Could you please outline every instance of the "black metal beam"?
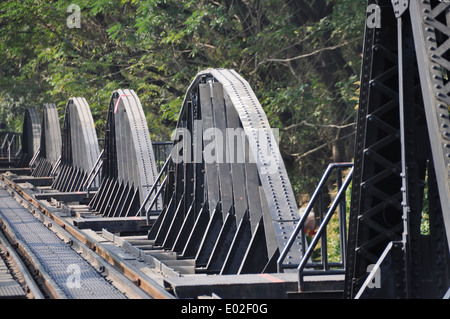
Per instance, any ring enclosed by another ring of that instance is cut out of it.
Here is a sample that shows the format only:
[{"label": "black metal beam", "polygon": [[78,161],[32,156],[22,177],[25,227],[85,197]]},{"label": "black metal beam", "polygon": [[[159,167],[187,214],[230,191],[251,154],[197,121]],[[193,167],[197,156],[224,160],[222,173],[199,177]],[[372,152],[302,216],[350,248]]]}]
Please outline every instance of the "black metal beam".
[{"label": "black metal beam", "polygon": [[62,146],[61,133],[58,111],[56,104],[50,103],[52,104],[44,104],[42,119],[42,125],[40,145],[40,151],[35,163],[32,176],[39,177],[49,177],[55,166],[61,156],[61,150]]},{"label": "black metal beam", "polygon": [[[347,298],[387,297],[402,298],[441,298],[449,286],[449,271],[450,267],[448,243],[445,233],[449,213],[446,207],[449,203],[447,198],[449,178],[444,139],[448,132],[448,110],[439,99],[447,72],[443,67],[433,63],[436,47],[445,44],[450,34],[444,27],[438,39],[433,33],[435,29],[426,24],[441,14],[440,22],[446,22],[446,13],[450,5],[436,1],[410,0],[408,10],[399,10],[397,1],[369,1],[368,5],[377,5],[381,11],[380,28],[366,27],[355,155],[355,172],[353,183],[349,231],[345,294]],[[421,226],[426,212],[434,222],[428,233],[421,232]],[[381,287],[374,287],[371,283],[375,275],[381,277]]]},{"label": "black metal beam", "polygon": [[[286,242],[299,217],[295,199],[275,139],[263,110],[248,83],[233,70],[215,69],[199,73],[188,89],[180,114],[169,166],[162,212],[147,236],[153,240],[155,245],[178,253],[181,258],[195,258],[197,272],[224,274],[256,273],[266,271],[276,271],[276,258]],[[300,257],[299,246],[297,242],[289,256],[293,262]]]},{"label": "black metal beam", "polygon": [[40,146],[41,132],[41,124],[38,112],[35,108],[27,108],[25,112],[24,117],[22,135],[22,152],[20,161],[17,166],[20,167],[28,167],[31,160],[35,153],[39,150]]},{"label": "black metal beam", "polygon": [[[105,138],[105,146],[103,155],[102,180],[100,187],[96,195],[90,203],[91,208],[99,214],[106,217],[136,216],[141,213],[140,207],[156,180],[158,173],[153,148],[144,112],[138,98],[133,90],[115,90],[110,100]],[[161,203],[154,208],[161,209]]]},{"label": "black metal beam", "polygon": [[[85,99],[81,97],[70,98],[66,105],[62,138],[61,161],[58,174],[52,187],[62,192],[70,192],[83,190],[83,186],[84,182],[99,156],[99,148],[96,130],[89,105]],[[99,183],[98,178],[93,182],[94,187],[98,187]]]}]

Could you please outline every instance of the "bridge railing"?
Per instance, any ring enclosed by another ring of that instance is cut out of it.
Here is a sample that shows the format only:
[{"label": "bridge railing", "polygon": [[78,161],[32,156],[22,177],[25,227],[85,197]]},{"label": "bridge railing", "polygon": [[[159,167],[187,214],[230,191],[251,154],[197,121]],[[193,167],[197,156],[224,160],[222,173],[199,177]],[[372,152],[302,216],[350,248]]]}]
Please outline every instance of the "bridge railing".
[{"label": "bridge railing", "polygon": [[[344,273],[345,269],[345,259],[347,243],[346,216],[346,191],[351,181],[353,170],[353,163],[333,163],[328,166],[310,200],[296,227],[290,237],[280,256],[277,261],[278,272],[282,272],[288,269],[297,269],[299,278],[299,290],[303,290],[304,274],[339,273]],[[335,211],[338,210],[339,218],[339,232],[340,262],[330,262],[327,246],[328,241],[327,234],[327,227]],[[303,255],[298,265],[290,264],[285,264],[285,259],[293,244],[299,235],[301,239]],[[320,224],[315,234],[308,243],[305,223],[310,213],[313,212],[314,207],[318,207],[317,213]],[[333,175],[335,176],[335,180],[337,193],[329,206],[324,203],[325,189],[330,183]],[[319,242],[321,243],[320,252],[320,262],[312,261],[312,256],[316,249]],[[350,169],[344,181],[343,180],[343,170]],[[305,269],[310,269],[306,273]]]},{"label": "bridge railing", "polygon": [[6,132],[0,132],[0,157],[6,158],[15,159],[19,156],[19,154],[21,147],[21,135],[20,133]]},{"label": "bridge railing", "polygon": [[[171,157],[170,153],[165,162],[162,166],[156,179],[155,182],[141,205],[140,210],[139,208],[138,213],[142,216],[146,216],[148,224],[150,221],[150,216],[157,214],[161,211],[158,208],[158,198],[163,197],[163,193],[165,185],[167,181],[167,170]],[[152,196],[154,197],[146,209],[148,203]]]},{"label": "bridge railing", "polygon": [[161,142],[152,142],[155,157],[155,161],[159,172],[169,156],[172,149],[173,142],[171,141],[163,141]]}]

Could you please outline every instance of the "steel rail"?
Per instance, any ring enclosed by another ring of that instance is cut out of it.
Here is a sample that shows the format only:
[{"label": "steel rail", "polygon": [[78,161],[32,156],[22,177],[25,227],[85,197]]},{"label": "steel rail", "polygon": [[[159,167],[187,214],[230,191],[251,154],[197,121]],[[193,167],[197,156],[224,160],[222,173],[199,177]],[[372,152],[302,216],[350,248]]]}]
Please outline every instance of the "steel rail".
[{"label": "steel rail", "polygon": [[56,299],[68,299],[64,293],[58,286],[39,261],[33,254],[30,250],[11,230],[11,225],[6,221],[0,218],[0,224],[4,233],[8,240],[12,245],[16,247],[16,251],[20,254],[22,258],[30,263],[30,267],[33,269],[35,277],[37,278],[40,283],[40,286],[45,290],[47,294]]},{"label": "steel rail", "polygon": [[141,271],[135,268],[129,263],[119,257],[118,255],[107,249],[90,236],[80,231],[73,225],[45,207],[31,195],[22,190],[19,186],[3,175],[0,175],[0,181],[4,182],[29,204],[31,204],[36,212],[40,212],[46,218],[47,222],[52,222],[52,226],[58,226],[72,236],[73,243],[76,244],[76,240],[85,247],[86,247],[85,252],[94,252],[121,274],[127,278],[151,297],[155,299],[175,299],[175,297]]},{"label": "steel rail", "polygon": [[[86,256],[83,258],[100,273],[105,277],[112,281],[114,286],[115,286],[125,293],[128,298],[137,299],[148,299],[151,297],[132,283],[130,279],[124,276],[91,249],[73,236],[68,233],[65,228],[53,223],[52,219],[41,212],[37,211],[33,208],[31,203],[23,202],[23,206],[33,213],[34,217],[40,221],[55,233],[60,238],[71,246],[72,249],[76,251],[81,255]],[[15,192],[15,190],[8,185],[12,192],[17,194],[11,194],[21,200],[23,198]]]},{"label": "steel rail", "polygon": [[[169,155],[154,182],[150,190],[147,194],[138,211],[138,213],[143,214],[150,213],[150,211],[157,199],[165,183],[165,178],[162,184],[160,185],[159,189],[157,190],[159,181],[163,175],[165,173],[171,158],[171,155]],[[156,189],[157,193],[147,210],[145,208],[152,194]]]},{"label": "steel rail", "polygon": [[21,275],[24,287],[23,287],[27,295],[28,295],[33,299],[43,299],[45,298],[38,285],[26,267],[24,263],[16,252],[13,246],[9,242],[0,230],[0,242],[3,248],[6,252],[6,257],[8,261],[12,263],[14,268],[14,272],[18,272]]}]

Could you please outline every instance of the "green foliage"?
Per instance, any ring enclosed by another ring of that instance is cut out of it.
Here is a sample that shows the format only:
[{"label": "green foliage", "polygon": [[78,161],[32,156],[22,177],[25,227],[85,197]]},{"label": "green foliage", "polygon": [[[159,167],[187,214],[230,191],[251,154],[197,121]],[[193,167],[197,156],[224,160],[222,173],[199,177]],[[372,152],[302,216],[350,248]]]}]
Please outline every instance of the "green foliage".
[{"label": "green foliage", "polygon": [[[66,19],[71,14],[65,11],[72,1],[19,1],[5,0],[0,4],[0,121],[7,121],[12,128],[20,129],[23,109],[28,106],[40,107],[44,102],[55,102],[62,109],[70,96],[84,96],[90,104],[99,135],[103,134],[110,94],[117,88],[129,88],[135,90],[143,106],[153,140],[168,140],[175,124],[186,89],[197,72],[210,67],[234,69],[249,81],[265,110],[272,126],[279,128],[281,132],[280,147],[296,193],[311,193],[327,164],[336,160],[352,160],[352,136],[345,138],[355,128],[348,125],[355,121],[356,95],[365,12],[366,0],[318,0],[312,1],[272,0],[196,0],[79,0],[81,28],[67,28]],[[341,157],[335,154],[341,148]]]}]

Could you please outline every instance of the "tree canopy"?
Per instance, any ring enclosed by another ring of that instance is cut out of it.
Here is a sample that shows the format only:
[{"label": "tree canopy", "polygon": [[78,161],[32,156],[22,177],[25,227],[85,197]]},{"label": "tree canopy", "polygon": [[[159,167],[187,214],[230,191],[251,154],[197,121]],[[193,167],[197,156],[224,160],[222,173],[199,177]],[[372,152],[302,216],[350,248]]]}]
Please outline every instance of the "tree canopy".
[{"label": "tree canopy", "polygon": [[[266,112],[272,126],[280,129],[280,146],[294,189],[298,194],[311,192],[327,164],[334,161],[351,161],[352,157],[365,15],[366,0],[93,0],[61,1],[25,0],[21,1],[5,0],[0,3],[0,122],[7,122],[10,129],[20,128],[24,107],[34,106],[40,109],[43,103],[54,102],[62,109],[71,96],[84,96],[90,105],[99,136],[103,135],[110,94],[116,89],[132,88],[141,100],[153,140],[158,141],[168,140],[177,118],[185,91],[194,76],[200,71],[209,67],[234,69],[250,83]],[[67,19],[73,14],[66,10],[73,2],[80,8],[80,28],[69,28]]]}]

